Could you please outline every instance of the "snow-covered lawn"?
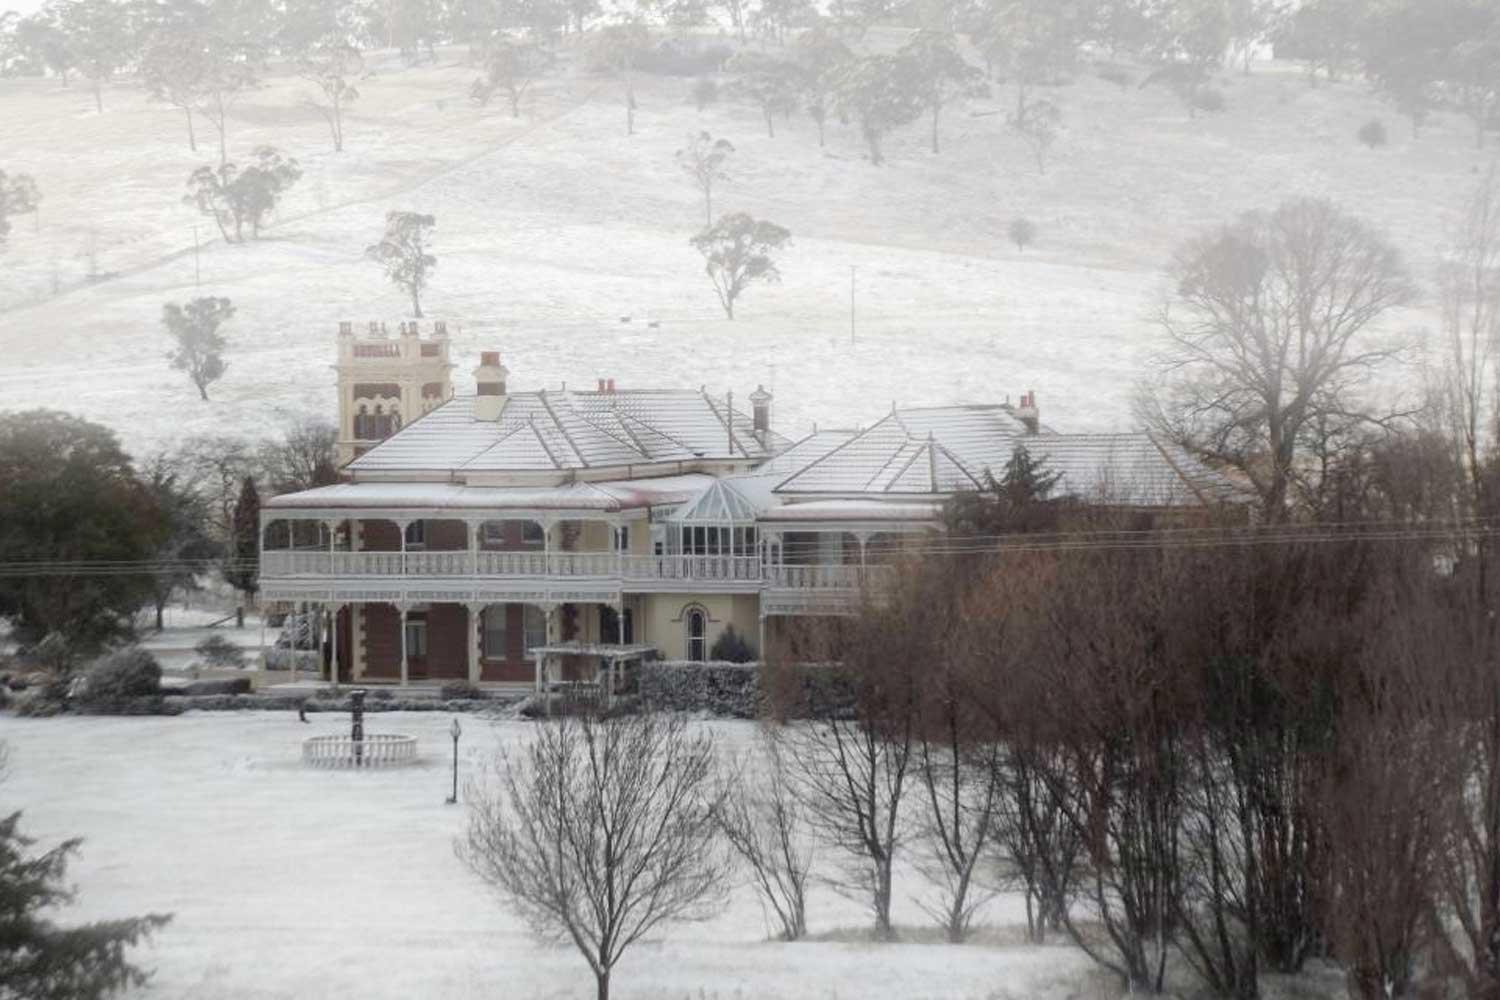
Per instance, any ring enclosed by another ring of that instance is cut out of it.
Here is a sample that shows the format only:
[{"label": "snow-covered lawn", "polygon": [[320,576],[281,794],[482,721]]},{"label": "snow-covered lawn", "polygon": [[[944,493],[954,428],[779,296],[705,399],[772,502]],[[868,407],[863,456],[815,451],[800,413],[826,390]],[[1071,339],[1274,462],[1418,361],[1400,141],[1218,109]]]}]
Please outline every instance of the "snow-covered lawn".
[{"label": "snow-covered lawn", "polygon": [[[274,433],[292,415],[333,412],[333,334],[340,319],[398,321],[408,305],[361,251],[378,237],[387,208],[435,213],[439,264],[425,303],[454,329],[460,393],[480,348],[501,348],[516,387],[592,386],[601,375],[631,386],[775,387],[777,425],[786,432],[876,420],[890,405],[997,400],[1036,389],[1047,421],[1063,429],[1099,430],[1130,422],[1131,391],[1152,345],[1150,318],[1173,246],[1202,228],[1298,194],[1328,195],[1385,229],[1427,278],[1451,216],[1488,158],[1456,117],[1435,122],[1415,141],[1373,95],[1353,83],[1311,89],[1287,66],[1227,79],[1228,111],[1191,121],[1165,88],[1119,89],[1086,73],[1054,94],[1067,119],[1045,175],[1004,123],[1010,91],[947,114],[941,156],[930,154],[920,124],[889,137],[886,166],[864,163],[856,129],[831,123],[825,150],[805,117],[779,124],[772,140],[752,108],[724,101],[699,114],[688,99],[691,79],[641,77],[636,136],[626,138],[617,84],[575,69],[543,83],[519,120],[466,99],[473,71],[445,52],[442,66],[402,70],[385,61],[361,86],[346,153],[334,155],[302,82],[278,78],[238,103],[229,134],[233,156],[270,141],[301,160],[306,173],[262,242],[229,247],[181,200],[187,172],[214,157],[209,137],[196,156],[187,150],[180,111],[151,102],[126,82],[107,88],[105,114],[94,114],[87,93],[48,81],[0,80],[0,116],[8,138],[0,169],[34,173],[46,194],[39,233],[22,217],[0,257],[0,407],[61,406],[113,425],[139,453],[194,432]],[[780,285],[749,290],[731,323],[722,317],[688,238],[702,222],[702,202],[672,155],[697,128],[731,139],[737,150],[715,197],[716,211],[747,211],[793,230]],[[227,294],[237,303],[227,374],[207,405],[162,358],[161,305],[197,294]],[[1354,131],[1372,115],[1392,119],[1392,146],[1375,152],[1356,145]],[[1021,253],[1004,236],[1009,221],[1024,214],[1039,226],[1037,245]],[[1396,319],[1393,329],[1436,326],[1432,309]],[[83,284],[91,246],[109,281]],[[850,267],[856,268],[856,332],[849,332]]]},{"label": "snow-covered lawn", "polygon": [[[360,774],[306,769],[299,762],[299,741],[311,734],[344,730],[348,718],[324,715],[303,726],[292,713],[192,713],[171,719],[4,719],[0,735],[11,748],[10,774],[0,785],[0,809],[25,809],[24,829],[47,844],[72,835],[85,837],[81,859],[71,873],[81,894],[69,920],[165,910],[176,917],[142,958],[158,972],[143,997],[199,1000],[483,998],[591,998],[592,979],[576,951],[540,944],[459,865],[451,846],[464,821],[464,808],[443,805],[449,780],[449,716],[439,713],[373,715],[370,730],[417,735],[423,760],[409,769]],[[853,1000],[1092,998],[1114,995],[1077,952],[1064,945],[1035,948],[1020,944],[1018,900],[1002,897],[985,912],[985,942],[960,947],[936,943],[868,944],[859,939],[868,918],[860,906],[819,888],[812,897],[808,916],[815,940],[796,944],[773,943],[752,891],[741,887],[718,919],[669,929],[663,938],[636,947],[617,969],[613,993],[623,998],[819,998]],[[465,718],[463,768],[471,774],[498,745],[523,739],[532,723]],[[932,938],[914,929],[928,923],[911,897],[921,889],[915,874],[900,875],[898,917],[916,941]],[[753,735],[750,723],[709,723],[725,749],[740,747]]]}]

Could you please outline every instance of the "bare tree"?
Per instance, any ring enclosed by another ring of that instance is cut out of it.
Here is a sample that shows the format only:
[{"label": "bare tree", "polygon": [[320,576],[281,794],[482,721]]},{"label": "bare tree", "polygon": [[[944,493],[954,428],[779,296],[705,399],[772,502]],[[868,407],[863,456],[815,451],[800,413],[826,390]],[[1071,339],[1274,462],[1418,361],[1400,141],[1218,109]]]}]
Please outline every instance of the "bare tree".
[{"label": "bare tree", "polygon": [[938,891],[938,900],[923,907],[937,920],[951,943],[962,943],[969,936],[975,912],[994,895],[993,887],[981,883],[982,865],[990,859],[1005,790],[1002,746],[996,741],[976,742],[963,717],[966,713],[955,699],[944,697],[934,731],[918,744],[916,772],[925,810],[920,822],[927,855],[923,869]]},{"label": "bare tree", "polygon": [[540,937],[571,941],[587,961],[596,978],[598,1000],[608,1000],[612,970],[624,951],[644,936],[669,922],[710,918],[718,911],[728,873],[716,822],[717,804],[712,797],[714,746],[708,734],[691,735],[681,719],[646,714],[611,718],[577,717],[543,723],[523,753],[513,758],[501,752],[486,784],[470,791],[469,833],[455,845],[460,858],[526,920]]},{"label": "bare tree", "polygon": [[1467,512],[1472,516],[1488,507],[1484,461],[1492,439],[1490,417],[1497,401],[1493,356],[1500,341],[1500,169],[1492,163],[1483,180],[1470,195],[1461,220],[1454,233],[1452,250],[1439,271],[1439,285],[1445,350],[1441,376],[1448,419],[1465,475]]},{"label": "bare tree", "polygon": [[[870,905],[876,938],[888,940],[896,936],[891,917],[894,861],[908,841],[907,797],[920,750],[920,679],[939,654],[945,610],[924,591],[916,574],[897,574],[898,582],[869,593],[857,616],[793,632],[780,657],[827,665],[809,668],[794,711],[809,720],[786,727],[784,744],[795,787],[815,836],[843,860],[836,873],[826,877],[833,889]],[[772,670],[785,672],[788,664],[779,662]]]},{"label": "bare tree", "polygon": [[264,443],[257,452],[265,483],[275,493],[295,492],[337,483],[336,451],[337,429],[333,423],[322,417],[306,416],[289,422],[281,439]]},{"label": "bare tree", "polygon": [[776,730],[762,730],[758,757],[743,761],[728,776],[720,794],[721,806],[718,818],[725,840],[747,868],[762,902],[774,912],[782,940],[795,941],[806,935],[806,893],[812,862],[812,850],[806,842],[806,820],[791,786],[782,734]]},{"label": "bare tree", "polygon": [[715,139],[705,130],[690,136],[688,145],[676,152],[675,156],[680,166],[692,179],[702,192],[705,200],[705,228],[713,225],[712,203],[712,193],[715,183],[728,178],[723,166],[734,150],[733,145],[723,138]]},{"label": "bare tree", "polygon": [[718,221],[707,227],[690,241],[705,259],[705,272],[709,277],[727,317],[733,320],[735,300],[754,282],[778,282],[781,274],[772,256],[791,240],[790,231],[772,222],[755,219],[743,212],[722,216]]},{"label": "bare tree", "polygon": [[1158,380],[1142,388],[1139,411],[1150,425],[1204,457],[1232,466],[1252,483],[1268,520],[1287,517],[1294,477],[1308,439],[1324,416],[1372,422],[1392,421],[1400,414],[1361,396],[1370,378],[1400,352],[1400,345],[1378,336],[1379,323],[1416,295],[1398,252],[1373,228],[1324,200],[1296,199],[1271,212],[1251,211],[1234,224],[1190,242],[1177,253],[1171,272],[1172,295],[1156,317],[1166,344],[1155,361]]}]

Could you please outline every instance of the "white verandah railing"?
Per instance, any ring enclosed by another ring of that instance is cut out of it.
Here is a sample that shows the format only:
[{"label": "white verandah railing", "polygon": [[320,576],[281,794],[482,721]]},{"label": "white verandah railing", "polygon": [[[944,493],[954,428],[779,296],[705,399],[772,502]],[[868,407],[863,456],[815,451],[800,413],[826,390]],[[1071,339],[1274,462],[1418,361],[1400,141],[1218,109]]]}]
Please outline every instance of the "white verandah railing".
[{"label": "white verandah railing", "polygon": [[268,550],[261,554],[261,574],[265,577],[492,577],[509,578],[542,577],[618,579],[632,584],[659,581],[763,584],[774,588],[822,590],[856,590],[883,577],[889,567],[840,564],[824,565],[764,565],[758,556],[710,555],[628,555],[610,552],[456,551],[425,551],[339,552],[299,550]]}]

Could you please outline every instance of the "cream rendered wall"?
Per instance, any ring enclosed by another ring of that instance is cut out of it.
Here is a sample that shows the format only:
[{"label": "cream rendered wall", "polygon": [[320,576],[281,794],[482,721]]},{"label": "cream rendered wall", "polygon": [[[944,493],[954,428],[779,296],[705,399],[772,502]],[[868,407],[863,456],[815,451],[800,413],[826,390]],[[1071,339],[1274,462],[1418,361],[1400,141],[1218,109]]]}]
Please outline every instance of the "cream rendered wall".
[{"label": "cream rendered wall", "polygon": [[752,646],[759,647],[759,603],[757,595],[705,594],[641,594],[637,621],[645,628],[637,640],[654,644],[668,660],[681,660],[687,657],[685,619],[688,609],[695,605],[703,608],[708,616],[706,635],[707,645],[710,649],[727,625],[732,625]]}]

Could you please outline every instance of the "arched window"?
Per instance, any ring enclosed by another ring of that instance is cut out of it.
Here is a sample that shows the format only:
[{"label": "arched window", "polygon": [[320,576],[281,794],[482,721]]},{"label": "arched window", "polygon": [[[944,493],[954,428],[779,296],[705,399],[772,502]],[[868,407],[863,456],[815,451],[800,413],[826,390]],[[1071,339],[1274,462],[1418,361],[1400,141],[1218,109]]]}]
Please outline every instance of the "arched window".
[{"label": "arched window", "polygon": [[706,632],[707,618],[706,614],[701,608],[690,608],[684,617],[686,640],[686,657],[690,662],[704,662],[707,658]]}]

